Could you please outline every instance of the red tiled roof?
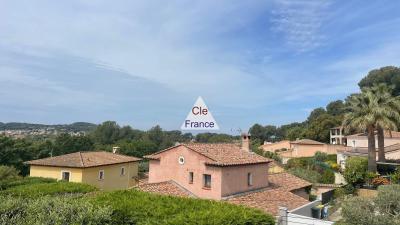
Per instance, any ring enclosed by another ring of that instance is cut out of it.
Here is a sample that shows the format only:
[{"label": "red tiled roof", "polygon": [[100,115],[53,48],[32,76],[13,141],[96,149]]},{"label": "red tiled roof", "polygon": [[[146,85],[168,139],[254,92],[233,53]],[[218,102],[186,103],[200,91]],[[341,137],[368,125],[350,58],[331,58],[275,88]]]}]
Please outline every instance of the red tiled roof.
[{"label": "red tiled roof", "polygon": [[309,139],[301,139],[299,140],[298,140],[290,142],[292,144],[299,144],[314,145],[323,145],[324,143]]},{"label": "red tiled roof", "polygon": [[77,152],[58,156],[29,161],[25,163],[31,165],[47,166],[64,167],[81,168],[94,167],[98,166],[115,164],[131,162],[140,161],[141,159],[134,157],[127,156],[103,151],[96,152]]},{"label": "red tiled roof", "polygon": [[310,202],[309,201],[299,196],[287,191],[285,191],[279,188],[275,188],[271,189],[266,189],[261,191],[248,194],[227,199],[228,202],[235,204],[243,205],[263,210],[264,212],[269,213],[273,215],[278,215],[278,207],[283,206],[281,207],[286,207],[290,210],[297,208]]},{"label": "red tiled roof", "polygon": [[152,159],[156,159],[156,160],[160,158],[159,153],[164,152],[179,146],[184,146],[189,149],[194,151],[212,160],[214,162],[207,162],[206,165],[220,166],[224,166],[239,165],[250,164],[267,163],[271,162],[271,160],[256,154],[256,153],[244,151],[238,146],[234,144],[216,144],[194,143],[187,144],[183,144],[157,152],[151,155],[145,156],[145,158]]},{"label": "red tiled roof", "polygon": [[313,185],[312,184],[308,182],[289,173],[283,172],[281,173],[269,174],[268,177],[270,184],[278,187],[283,190],[290,191],[306,187]]},{"label": "red tiled roof", "polygon": [[279,206],[286,207],[290,210],[297,208],[310,202],[309,201],[297,195],[292,193],[291,191],[309,186],[313,185],[312,184],[302,179],[288,173],[284,172],[282,173],[270,174],[268,175],[270,184],[270,188],[259,191],[230,198],[226,201],[236,204],[246,205],[247,206],[260,209],[264,211],[273,215],[277,215]]},{"label": "red tiled roof", "polygon": [[189,192],[178,186],[175,182],[171,181],[165,181],[167,182],[154,183],[150,183],[144,182],[136,188],[142,191],[154,193],[164,195],[168,195],[182,197],[190,197],[192,196]]}]

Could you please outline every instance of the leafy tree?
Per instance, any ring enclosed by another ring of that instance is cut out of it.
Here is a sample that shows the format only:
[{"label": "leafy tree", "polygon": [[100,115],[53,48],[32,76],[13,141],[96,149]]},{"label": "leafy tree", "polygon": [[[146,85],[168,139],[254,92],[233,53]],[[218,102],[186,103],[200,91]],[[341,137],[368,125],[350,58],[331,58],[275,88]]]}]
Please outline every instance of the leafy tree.
[{"label": "leafy tree", "polygon": [[310,114],[307,119],[307,122],[310,122],[314,120],[320,116],[327,113],[325,109],[321,107],[319,108],[317,108],[313,110]]},{"label": "leafy tree", "polygon": [[304,132],[304,136],[307,138],[327,143],[329,143],[330,137],[330,128],[334,127],[339,125],[341,121],[340,122],[339,118],[325,113],[326,114],[321,114],[310,121],[308,126],[306,130]]},{"label": "leafy tree", "polygon": [[360,157],[352,157],[348,159],[347,158],[345,166],[346,168],[343,175],[347,183],[354,185],[360,184],[364,183],[366,178],[368,167],[368,163],[366,158]]},{"label": "leafy tree", "polygon": [[265,130],[263,126],[259,124],[255,124],[249,129],[249,133],[251,134],[252,139],[256,140],[257,139],[263,142],[265,139]]},{"label": "leafy tree", "polygon": [[69,134],[63,133],[56,137],[56,139],[54,145],[54,152],[51,153],[53,156],[66,154],[81,151],[89,151],[94,150],[94,144],[92,140],[88,137],[86,136],[72,136]]},{"label": "leafy tree", "polygon": [[0,181],[3,180],[9,179],[13,179],[18,177],[19,171],[17,170],[13,167],[8,166],[4,166],[0,165]]},{"label": "leafy tree", "polygon": [[337,100],[329,103],[326,107],[327,113],[333,116],[339,116],[344,114],[345,112],[345,105],[343,101],[341,100]]},{"label": "leafy tree", "polygon": [[396,96],[400,95],[400,67],[388,66],[384,67],[370,71],[367,76],[362,79],[358,84],[361,89],[367,87],[371,87],[377,84],[383,83],[389,86],[394,86],[394,90],[393,88],[392,93],[395,97]]},{"label": "leafy tree", "polygon": [[95,141],[101,144],[112,144],[116,142],[120,137],[120,128],[118,124],[114,121],[107,121],[105,122],[104,122],[100,125],[96,127],[96,128],[92,134],[94,138]]}]

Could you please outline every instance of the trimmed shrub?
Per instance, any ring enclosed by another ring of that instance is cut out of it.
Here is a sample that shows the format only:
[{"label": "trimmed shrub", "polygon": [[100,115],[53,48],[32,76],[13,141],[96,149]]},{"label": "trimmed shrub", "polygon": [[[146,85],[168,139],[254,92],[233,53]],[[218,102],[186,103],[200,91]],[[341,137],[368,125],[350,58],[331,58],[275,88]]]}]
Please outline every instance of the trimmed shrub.
[{"label": "trimmed shrub", "polygon": [[367,158],[359,157],[352,157],[346,160],[346,168],[343,175],[344,175],[345,180],[350,184],[355,185],[364,183],[366,178],[368,166],[368,160]]},{"label": "trimmed shrub", "polygon": [[320,182],[322,176],[318,172],[311,170],[309,170],[301,168],[292,168],[288,170],[288,172],[294,175],[312,183],[319,183],[319,180]]},{"label": "trimmed shrub", "polygon": [[10,179],[14,179],[18,177],[19,171],[13,167],[0,165],[0,180]]},{"label": "trimmed shrub", "polygon": [[9,179],[0,181],[0,191],[3,190],[14,187],[23,185],[27,185],[39,183],[53,183],[58,181],[55,179],[48,178],[32,177],[24,177],[26,178]]},{"label": "trimmed shrub", "polygon": [[46,197],[35,199],[29,199],[15,198],[10,196],[0,197],[0,224],[4,224],[23,225],[28,224],[33,225],[76,224],[76,225],[80,224],[95,225],[100,224],[109,224],[111,220],[111,211],[107,206],[102,207],[96,206],[88,202],[81,199],[77,199],[62,197]]},{"label": "trimmed shrub", "polygon": [[333,172],[329,170],[325,170],[322,175],[320,179],[319,180],[320,183],[327,184],[333,184],[335,181],[335,176],[334,172]]},{"label": "trimmed shrub", "polygon": [[316,161],[323,162],[327,160],[328,156],[326,153],[320,152],[319,151],[314,154],[314,158]]},{"label": "trimmed shrub", "polygon": [[229,224],[264,225],[275,224],[274,218],[258,210],[245,207],[217,201],[175,197],[158,195],[142,192],[135,190],[130,190],[126,191],[119,191],[99,194],[91,200],[96,205],[112,207],[112,224],[124,225],[125,224]]},{"label": "trimmed shrub", "polygon": [[63,194],[81,194],[91,192],[98,190],[94,187],[86,184],[67,182],[58,182],[54,183],[35,183],[28,185],[22,185],[13,187],[0,192],[0,195],[9,195],[13,196],[29,198],[33,198],[48,195],[53,196]]}]

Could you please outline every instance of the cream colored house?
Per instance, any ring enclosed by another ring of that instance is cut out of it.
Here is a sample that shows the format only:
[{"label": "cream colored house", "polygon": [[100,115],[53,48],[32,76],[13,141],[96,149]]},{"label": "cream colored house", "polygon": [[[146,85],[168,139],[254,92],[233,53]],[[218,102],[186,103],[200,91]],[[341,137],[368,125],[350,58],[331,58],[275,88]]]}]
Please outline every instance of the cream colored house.
[{"label": "cream colored house", "polygon": [[36,177],[53,178],[58,180],[62,180],[89,184],[97,187],[102,190],[111,190],[126,189],[135,186],[138,181],[138,164],[141,159],[133,157],[102,151],[100,152],[79,152],[58,156],[35,160],[26,162],[26,164],[30,165],[30,177]]},{"label": "cream colored house", "polygon": [[307,139],[302,139],[294,141],[285,140],[278,142],[269,144],[265,144],[260,147],[265,151],[276,152],[282,159],[282,164],[286,164],[288,160],[292,158],[305,157],[309,157],[313,156],[317,152],[323,152],[329,154],[336,154],[338,149],[345,148],[344,146],[327,144],[313,140]]}]

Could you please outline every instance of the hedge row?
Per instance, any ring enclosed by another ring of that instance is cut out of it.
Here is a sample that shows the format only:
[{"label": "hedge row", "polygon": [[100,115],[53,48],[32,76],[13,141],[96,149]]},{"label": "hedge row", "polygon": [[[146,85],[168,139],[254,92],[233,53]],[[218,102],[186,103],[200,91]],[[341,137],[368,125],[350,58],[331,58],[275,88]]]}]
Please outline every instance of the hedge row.
[{"label": "hedge row", "polygon": [[7,195],[19,197],[30,198],[35,198],[48,195],[53,196],[67,194],[79,194],[91,192],[98,190],[94,187],[86,184],[77,183],[63,182],[52,182],[50,183],[36,183],[21,185],[9,188],[0,192],[0,195]]},{"label": "hedge row", "polygon": [[266,225],[275,224],[274,218],[258,210],[216,201],[195,199],[156,195],[129,189],[128,191],[120,191],[107,193],[103,193],[95,197],[92,201],[95,205],[104,206],[109,206],[113,209],[112,220],[112,224],[204,224],[229,224]]}]

